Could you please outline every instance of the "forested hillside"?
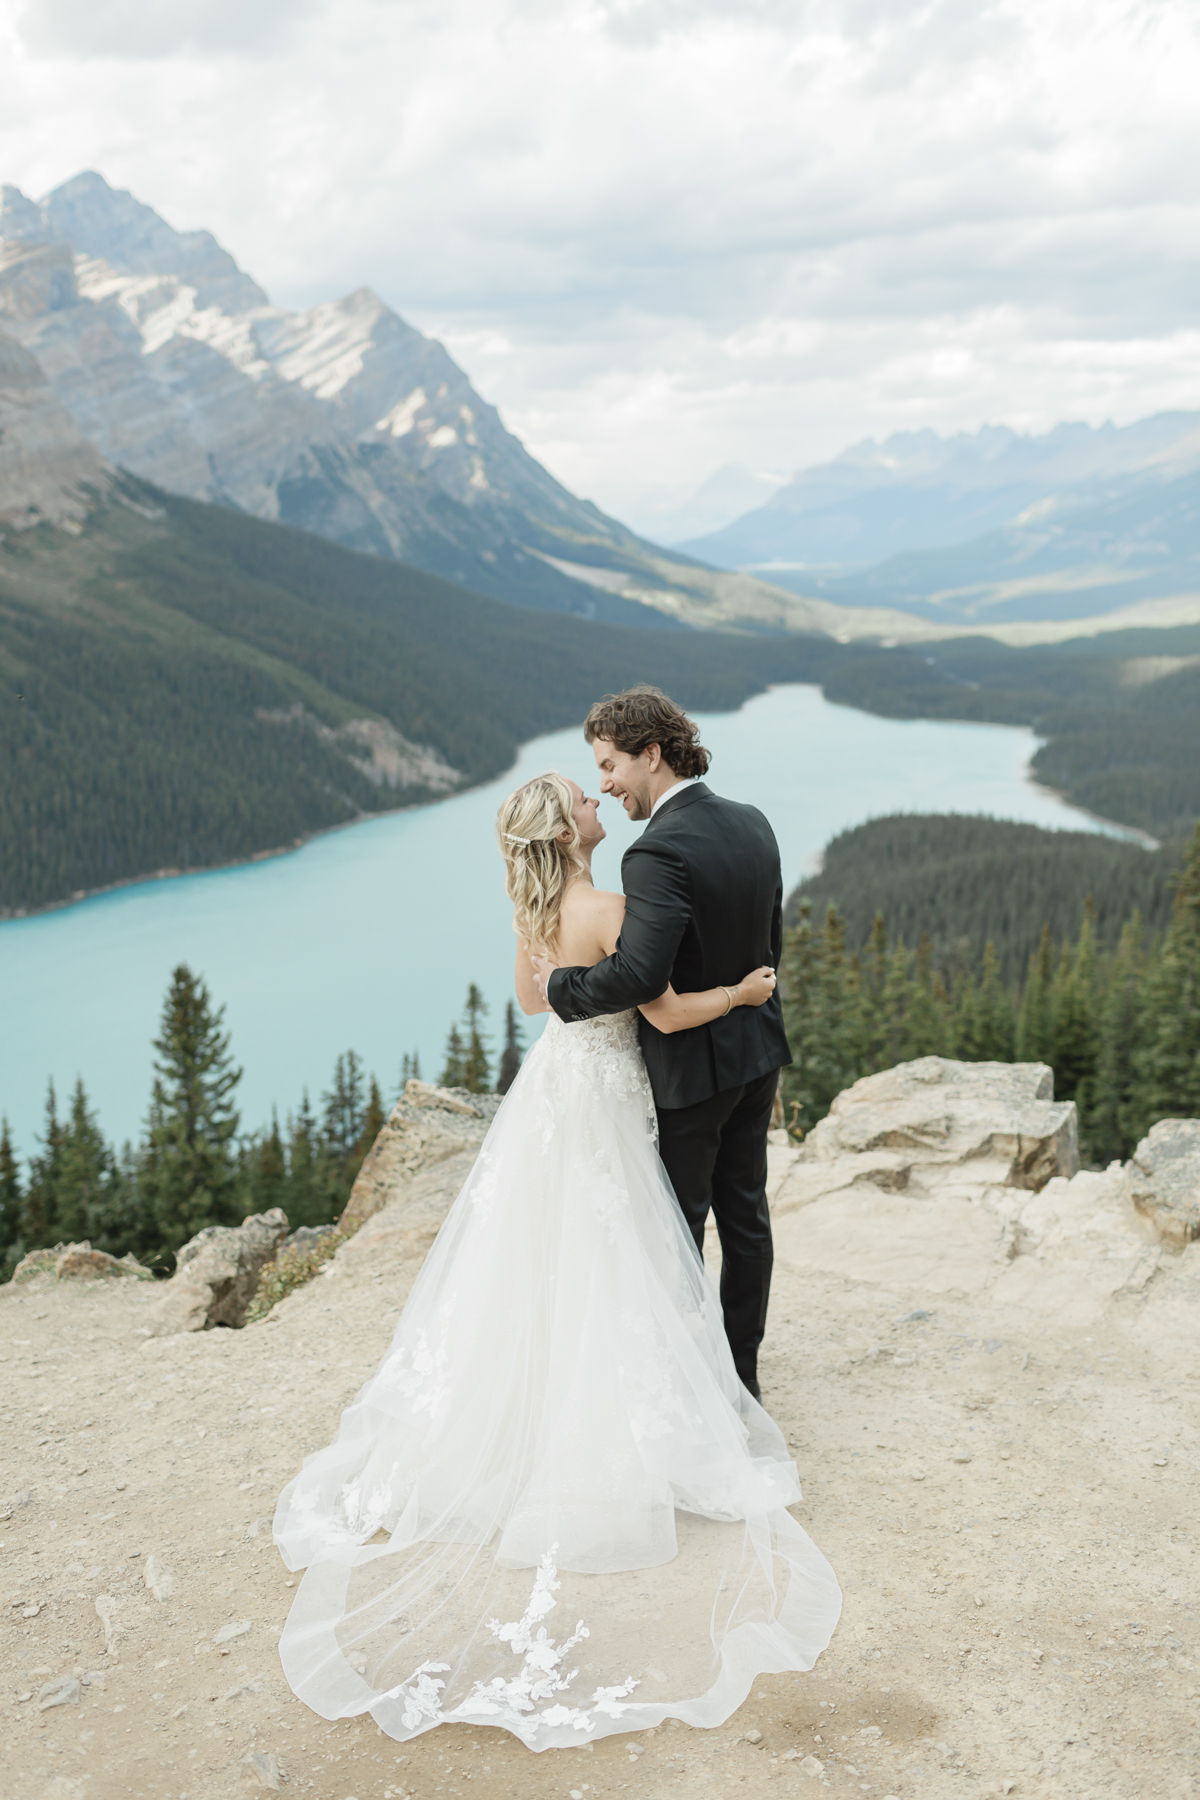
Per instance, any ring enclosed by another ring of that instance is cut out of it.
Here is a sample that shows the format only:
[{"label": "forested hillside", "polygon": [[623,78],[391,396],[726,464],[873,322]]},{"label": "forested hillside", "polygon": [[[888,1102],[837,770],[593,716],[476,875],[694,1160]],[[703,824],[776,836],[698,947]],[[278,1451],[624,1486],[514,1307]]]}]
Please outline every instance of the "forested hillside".
[{"label": "forested hillside", "polygon": [[375,811],[430,798],[503,771],[523,739],[579,721],[596,695],[643,679],[660,683],[690,707],[731,708],[773,679],[820,680],[828,640],[637,630],[535,613],[476,595],[419,571],[220,508],[167,496],[128,480],[121,497],[95,511],[77,537],[47,526],[3,536],[0,554],[0,912],[15,912],[159,869],[210,866],[290,844],[304,834]]},{"label": "forested hillside", "polygon": [[[1122,894],[1134,893],[1132,872],[1098,858],[1089,871],[1103,883],[1105,919],[1087,896],[1067,929],[1052,928],[1050,916],[1064,917],[1070,882],[1070,847],[1060,856],[1010,835],[1017,829],[971,820],[948,821],[942,834],[916,819],[907,838],[896,819],[845,838],[834,861],[880,904],[864,941],[860,935],[866,892],[856,894],[857,922],[852,931],[831,899],[822,916],[804,895],[796,896],[780,972],[786,1022],[794,1060],[782,1079],[788,1124],[804,1133],[825,1115],[836,1095],[864,1075],[930,1054],[975,1061],[1039,1061],[1054,1068],[1056,1098],[1076,1102],[1082,1156],[1097,1166],[1127,1156],[1157,1119],[1200,1116],[1200,826],[1194,833],[1181,869],[1170,877],[1171,903],[1165,931],[1149,929],[1136,905],[1114,933]],[[1007,928],[1010,966],[1021,937],[1035,945],[1018,976],[1005,970],[990,936],[978,947],[986,921]],[[1006,853],[1014,865],[1010,916],[974,878],[1001,870]],[[904,878],[923,839],[930,849],[925,888]],[[1161,915],[1164,857],[1144,857],[1158,871],[1145,894]],[[873,881],[868,862],[870,844],[890,870]],[[940,921],[957,935],[936,946],[931,934]],[[933,885],[946,871],[950,896],[942,906]],[[938,841],[952,850],[943,864],[934,860]],[[987,829],[995,835],[994,855],[987,852]]]},{"label": "forested hillside", "polygon": [[401,564],[347,550],[302,532],[172,496],[126,478],[75,535],[46,525],[0,538],[0,917],[158,870],[211,866],[288,846],[309,832],[445,793],[503,771],[521,740],[578,721],[597,693],[652,680],[692,708],[732,708],[771,681],[819,682],[830,699],[886,715],[1030,724],[1047,740],[1034,757],[1036,774],[1075,803],[1168,840],[1184,838],[1200,811],[1200,628],[1119,634],[1023,651],[985,640],[957,640],[917,650],[837,642],[826,636],[639,630],[513,608]]},{"label": "forested hillside", "polygon": [[848,950],[861,950],[869,941],[877,914],[883,914],[890,936],[914,948],[926,936],[936,963],[945,969],[958,960],[977,964],[988,941],[993,944],[1006,982],[1021,980],[1046,926],[1057,943],[1076,934],[1086,903],[1092,904],[1095,935],[1102,946],[1113,947],[1127,918],[1137,909],[1149,933],[1165,930],[1171,911],[1170,875],[1182,859],[1177,851],[1150,851],[1134,843],[1086,832],[1046,830],[1036,826],[981,817],[909,814],[878,819],[835,836],[824,851],[822,871],[803,882],[789,897],[786,922],[794,924],[804,903],[818,921],[832,905],[844,920]]}]

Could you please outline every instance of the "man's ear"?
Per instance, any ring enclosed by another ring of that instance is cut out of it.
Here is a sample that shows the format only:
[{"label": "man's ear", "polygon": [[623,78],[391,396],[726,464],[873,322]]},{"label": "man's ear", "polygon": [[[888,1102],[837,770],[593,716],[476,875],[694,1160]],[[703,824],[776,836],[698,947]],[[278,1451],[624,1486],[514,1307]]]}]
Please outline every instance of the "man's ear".
[{"label": "man's ear", "polygon": [[661,747],[655,743],[646,747],[644,753],[647,759],[648,773],[655,774],[662,762],[662,756]]}]

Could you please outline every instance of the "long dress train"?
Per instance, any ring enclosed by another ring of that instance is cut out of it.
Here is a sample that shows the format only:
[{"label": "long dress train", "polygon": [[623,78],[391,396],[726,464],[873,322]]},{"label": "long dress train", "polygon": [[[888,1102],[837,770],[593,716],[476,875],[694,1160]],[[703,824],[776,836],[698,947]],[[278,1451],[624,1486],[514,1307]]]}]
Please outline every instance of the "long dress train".
[{"label": "long dress train", "polygon": [[759,1673],[810,1670],[834,1632],[842,1599],[831,1567],[787,1509],[801,1494],[780,1430],[737,1381],[715,1290],[696,1255],[656,1151],[654,1109],[632,1012],[565,1026],[553,1016],[527,1057],[417,1278],[386,1358],[346,1411],[334,1442],[310,1457],[280,1497],[273,1533],[289,1569],[306,1568],[280,1642],[281,1661],[294,1692],[330,1720],[367,1713],[401,1742],[448,1720],[503,1726],[537,1751],[676,1719],[714,1727],[736,1710]]}]

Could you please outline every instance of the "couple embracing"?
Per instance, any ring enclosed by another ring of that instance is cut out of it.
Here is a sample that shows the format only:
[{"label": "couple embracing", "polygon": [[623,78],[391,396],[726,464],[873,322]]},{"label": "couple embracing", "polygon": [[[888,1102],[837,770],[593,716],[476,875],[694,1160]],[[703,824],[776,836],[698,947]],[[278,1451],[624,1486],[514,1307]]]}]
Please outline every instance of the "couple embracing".
[{"label": "couple embracing", "polygon": [[[346,1412],[335,1442],[310,1458],[280,1498],[274,1534],[289,1568],[306,1567],[280,1646],[293,1691],[327,1719],[368,1713],[397,1741],[452,1721],[505,1727],[533,1750],[570,1746],[676,1719],[701,1728],[719,1725],[743,1702],[759,1673],[809,1670],[833,1634],[841,1599],[831,1567],[787,1509],[801,1494],[782,1434],[760,1404],[756,1357],[764,1334],[772,1255],[766,1195],[766,1139],[779,1068],[790,1060],[774,983],[781,942],[781,873],[775,837],[760,811],[717,797],[702,780],[709,759],[688,716],[655,689],[637,688],[593,706],[586,724],[602,787],[647,827],[623,858],[623,896],[592,887],[591,854],[604,835],[596,801],[558,774],[535,778],[506,799],[497,822],[518,939],[517,992],[524,1011],[553,1014],[525,1061],[417,1278],[385,1360]],[[711,1209],[723,1252],[719,1298],[702,1263],[704,1230]]]}]

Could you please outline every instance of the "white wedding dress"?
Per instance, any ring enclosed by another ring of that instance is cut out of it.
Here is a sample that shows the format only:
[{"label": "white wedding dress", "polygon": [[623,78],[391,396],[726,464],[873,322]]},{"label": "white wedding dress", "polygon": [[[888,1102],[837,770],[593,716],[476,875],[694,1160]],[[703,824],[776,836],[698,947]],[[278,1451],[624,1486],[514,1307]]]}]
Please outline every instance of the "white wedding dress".
[{"label": "white wedding dress", "polygon": [[281,1639],[281,1660],[294,1693],[326,1719],[366,1714],[401,1742],[448,1720],[504,1727],[536,1751],[677,1720],[716,1727],[741,1704],[758,1673],[809,1670],[832,1637],[842,1599],[831,1567],[787,1509],[801,1493],[779,1429],[737,1381],[716,1295],[679,1213],[656,1149],[654,1106],[637,1039],[635,1012],[567,1025],[551,1017],[497,1114],[477,1161],[424,1263],[382,1364],[346,1411],[333,1444],[311,1456],[280,1497],[273,1533],[289,1569],[306,1568]]}]

